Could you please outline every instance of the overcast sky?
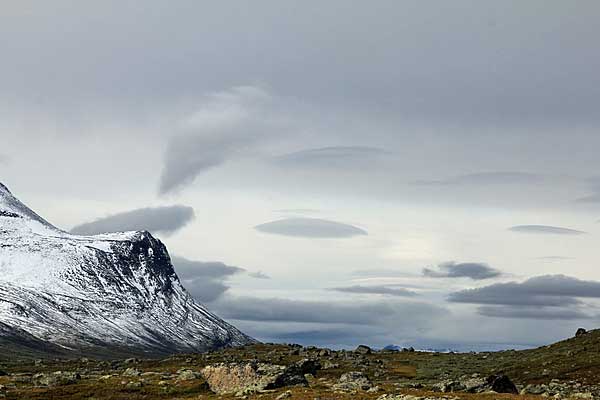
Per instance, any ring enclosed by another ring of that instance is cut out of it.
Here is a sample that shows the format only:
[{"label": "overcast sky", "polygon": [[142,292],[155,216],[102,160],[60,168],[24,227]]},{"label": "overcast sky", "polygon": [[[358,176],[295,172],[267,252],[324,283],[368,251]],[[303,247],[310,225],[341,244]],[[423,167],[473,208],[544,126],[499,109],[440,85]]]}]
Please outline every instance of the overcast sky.
[{"label": "overcast sky", "polygon": [[468,349],[532,346],[571,336],[579,326],[596,327],[600,324],[600,273],[597,247],[600,233],[600,23],[599,1],[379,1],[359,3],[344,1],[87,1],[56,0],[52,2],[8,1],[0,12],[0,182],[56,226],[82,233],[148,228],[166,243],[184,283],[200,301],[259,340],[338,346],[393,344]]}]

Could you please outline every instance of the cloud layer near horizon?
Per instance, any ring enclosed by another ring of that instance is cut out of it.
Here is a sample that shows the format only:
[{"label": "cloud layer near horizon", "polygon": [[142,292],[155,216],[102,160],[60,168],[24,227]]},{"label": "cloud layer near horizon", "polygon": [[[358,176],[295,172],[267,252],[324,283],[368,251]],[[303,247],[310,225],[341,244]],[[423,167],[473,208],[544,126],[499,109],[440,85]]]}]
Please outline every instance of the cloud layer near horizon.
[{"label": "cloud layer near horizon", "polygon": [[283,322],[320,323],[329,325],[342,324],[365,325],[380,323],[402,317],[406,319],[423,323],[433,316],[443,314],[445,309],[424,302],[402,301],[391,302],[387,301],[354,302],[350,303],[338,301],[314,301],[294,300],[279,298],[225,297],[213,305],[226,318],[237,320],[264,322]]},{"label": "cloud layer near horizon", "polygon": [[227,265],[221,262],[205,262],[188,260],[182,257],[173,256],[172,262],[176,272],[181,280],[184,286],[195,298],[204,303],[214,301],[226,292],[229,288],[225,281],[233,275],[247,272],[243,268]]},{"label": "cloud layer near horizon", "polygon": [[508,229],[514,232],[524,233],[541,234],[571,235],[582,235],[587,233],[582,231],[567,228],[553,226],[541,225],[520,225],[518,226],[514,226]]},{"label": "cloud layer near horizon", "polygon": [[363,294],[374,294],[395,296],[402,297],[410,297],[418,295],[416,292],[403,288],[398,288],[380,285],[363,286],[361,285],[354,285],[352,286],[330,288],[329,290],[334,291],[346,293]]},{"label": "cloud layer near horizon", "polygon": [[473,289],[469,289],[451,293],[447,299],[451,302],[484,305],[478,309],[480,314],[493,317],[543,319],[569,319],[588,318],[588,314],[581,309],[582,303],[581,298],[594,299],[600,299],[600,282],[594,281],[586,281],[563,275],[547,275],[530,278],[521,283],[517,282],[500,283]]}]

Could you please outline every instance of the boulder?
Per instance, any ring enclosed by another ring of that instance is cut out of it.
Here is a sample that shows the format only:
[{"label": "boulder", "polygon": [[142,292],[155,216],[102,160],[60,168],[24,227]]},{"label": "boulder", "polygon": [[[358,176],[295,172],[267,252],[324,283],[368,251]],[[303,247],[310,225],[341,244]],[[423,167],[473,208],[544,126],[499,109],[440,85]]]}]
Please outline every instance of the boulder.
[{"label": "boulder", "polygon": [[469,376],[465,376],[455,379],[444,380],[434,384],[431,388],[432,391],[445,393],[456,392],[481,393],[481,392],[492,391],[499,393],[510,393],[514,394],[518,393],[516,386],[512,383],[508,377],[504,375],[495,375],[491,376],[486,379],[476,374]]},{"label": "boulder", "polygon": [[34,385],[39,386],[47,386],[47,387],[68,385],[73,384],[82,379],[81,378],[80,374],[75,372],[68,372],[58,371],[53,373],[43,373],[37,374],[33,376],[33,381]]},{"label": "boulder", "polygon": [[292,371],[304,375],[309,374],[314,376],[322,367],[320,362],[316,360],[308,359],[304,359],[299,361],[288,366],[288,373]]},{"label": "boulder", "polygon": [[368,346],[364,345],[359,345],[354,351],[355,353],[364,354],[370,354],[372,353],[372,349]]},{"label": "boulder", "polygon": [[188,381],[198,379],[201,375],[191,370],[188,369],[180,371],[176,379],[178,381]]},{"label": "boulder", "polygon": [[335,369],[340,367],[340,365],[336,363],[334,363],[328,360],[326,360],[322,362],[322,369],[324,370]]},{"label": "boulder", "polygon": [[520,394],[525,395],[541,395],[546,392],[547,388],[545,385],[528,384],[521,390]]},{"label": "boulder", "polygon": [[338,383],[333,386],[333,389],[337,391],[349,392],[360,391],[358,390],[367,391],[374,391],[375,388],[369,378],[362,372],[357,371],[353,371],[343,374],[339,379]]},{"label": "boulder", "polygon": [[377,398],[377,400],[460,400],[455,397],[443,397],[421,396],[416,396],[408,394],[385,394]]},{"label": "boulder", "polygon": [[583,328],[579,328],[576,332],[575,337],[579,337],[584,335],[587,334],[587,330]]},{"label": "boulder", "polygon": [[461,383],[464,387],[463,391],[470,393],[477,393],[485,391],[486,389],[487,380],[476,374],[469,377],[465,377],[461,379]]},{"label": "boulder", "polygon": [[134,368],[128,368],[123,372],[122,376],[129,377],[136,377],[141,375],[141,372],[138,370]]},{"label": "boulder", "polygon": [[252,362],[253,363],[243,363],[217,364],[205,367],[201,373],[212,391],[220,395],[224,394],[241,393],[247,394],[294,385],[299,385],[306,386],[308,383],[304,375],[308,371],[314,371],[315,365],[304,360],[297,363],[287,366],[269,364]]},{"label": "boulder", "polygon": [[466,390],[466,386],[459,380],[445,380],[432,385],[431,390],[435,392],[439,392],[446,393],[464,391]]},{"label": "boulder", "polygon": [[488,378],[487,382],[491,390],[498,393],[503,393],[518,394],[518,390],[513,382],[505,375],[501,374],[502,375],[493,375]]}]

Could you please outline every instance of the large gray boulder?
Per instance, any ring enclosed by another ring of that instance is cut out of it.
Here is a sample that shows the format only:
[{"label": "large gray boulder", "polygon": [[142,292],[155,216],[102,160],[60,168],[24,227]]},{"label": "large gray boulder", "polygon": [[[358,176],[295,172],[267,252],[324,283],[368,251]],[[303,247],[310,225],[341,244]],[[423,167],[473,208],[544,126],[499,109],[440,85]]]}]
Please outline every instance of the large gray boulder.
[{"label": "large gray boulder", "polygon": [[336,391],[346,392],[365,391],[376,391],[376,388],[368,377],[362,372],[356,371],[352,371],[342,375],[339,380],[337,384],[333,385],[333,389]]},{"label": "large gray boulder", "polygon": [[457,379],[444,380],[435,384],[431,387],[432,391],[447,393],[452,392],[460,392],[479,393],[492,391],[498,393],[508,393],[515,394],[519,392],[514,384],[507,376],[502,374],[490,376],[486,379],[477,374],[469,376],[464,376]]},{"label": "large gray boulder", "polygon": [[233,363],[227,364],[223,363],[205,367],[201,373],[212,391],[220,395],[225,394],[248,394],[289,386],[296,386],[298,385],[305,386],[309,384],[304,374],[315,374],[320,367],[319,363],[309,360],[302,360],[302,361],[286,366],[261,363]]}]

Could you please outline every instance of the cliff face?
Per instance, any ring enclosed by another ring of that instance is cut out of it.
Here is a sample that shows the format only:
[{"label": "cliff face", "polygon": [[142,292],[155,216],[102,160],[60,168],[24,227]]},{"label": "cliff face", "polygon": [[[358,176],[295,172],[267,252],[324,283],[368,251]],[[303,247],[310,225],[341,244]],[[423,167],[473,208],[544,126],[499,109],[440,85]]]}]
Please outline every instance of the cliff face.
[{"label": "cliff face", "polygon": [[72,350],[118,347],[153,353],[201,351],[227,346],[243,345],[255,341],[209,312],[192,298],[182,286],[174,270],[166,247],[148,232],[130,232],[92,236],[77,236],[64,232],[48,223],[15,198],[6,187],[0,184],[0,324],[38,340]]}]

